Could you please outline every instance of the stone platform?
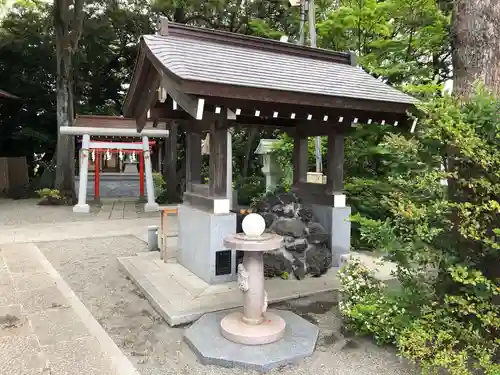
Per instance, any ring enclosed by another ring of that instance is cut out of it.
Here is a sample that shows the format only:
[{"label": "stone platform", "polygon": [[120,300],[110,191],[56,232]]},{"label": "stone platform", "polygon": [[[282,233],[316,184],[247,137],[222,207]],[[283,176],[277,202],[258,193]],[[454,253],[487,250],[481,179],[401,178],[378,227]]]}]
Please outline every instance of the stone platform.
[{"label": "stone platform", "polygon": [[227,312],[218,312],[204,315],[199,320],[186,330],[184,339],[197,356],[202,364],[209,365],[216,365],[226,367],[239,367],[245,369],[265,372],[281,366],[296,363],[313,354],[319,334],[319,328],[292,312],[281,310],[271,311],[285,320],[287,326],[284,338],[276,342],[265,345],[250,346],[234,343],[221,336],[220,329],[220,323],[222,318],[227,315]]},{"label": "stone platform", "polygon": [[[241,307],[243,302],[241,291],[237,288],[237,282],[229,282],[224,284],[210,285],[176,262],[174,249],[169,249],[170,258],[166,263],[160,259],[159,252],[142,253],[132,257],[122,257],[118,259],[122,271],[135,283],[158,313],[172,326],[180,325],[192,322],[207,313]],[[275,303],[339,289],[340,284],[336,274],[337,268],[332,268],[327,274],[318,278],[307,278],[303,280],[285,280],[277,278],[266,280],[265,285],[269,303]]]}]

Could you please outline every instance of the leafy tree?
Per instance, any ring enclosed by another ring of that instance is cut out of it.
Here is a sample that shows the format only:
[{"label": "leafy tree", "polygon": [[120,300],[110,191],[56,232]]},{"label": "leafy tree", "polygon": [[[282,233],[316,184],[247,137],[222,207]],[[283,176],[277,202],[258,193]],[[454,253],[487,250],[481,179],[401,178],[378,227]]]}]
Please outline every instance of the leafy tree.
[{"label": "leafy tree", "polygon": [[[438,98],[422,106],[425,115],[416,137],[408,139],[400,136],[387,136],[382,144],[392,156],[388,159],[394,167],[390,182],[391,187],[386,198],[381,201],[391,215],[380,221],[358,215],[353,218],[360,226],[362,238],[375,249],[383,251],[397,266],[395,274],[402,288],[397,292],[378,289],[375,299],[368,294],[356,294],[350,289],[343,312],[348,323],[362,333],[373,334],[380,342],[395,342],[404,356],[420,363],[425,371],[433,371],[443,366],[453,374],[472,374],[474,368],[479,368],[486,374],[497,374],[500,369],[497,362],[500,351],[500,307],[496,302],[500,293],[500,280],[493,269],[500,254],[500,190],[500,149],[497,136],[500,126],[496,113],[500,102],[483,90],[462,103],[451,97]],[[467,196],[467,200],[459,201],[446,194],[440,182],[444,176],[455,181],[457,191]],[[455,166],[442,173],[437,167],[451,146],[454,150]],[[345,271],[344,276],[366,277],[366,272],[355,264]],[[389,305],[398,311],[397,315],[386,316]],[[469,169],[467,175],[462,172],[464,163]],[[453,213],[458,214],[458,220],[449,220]],[[469,249],[459,245],[469,243]]]},{"label": "leafy tree", "polygon": [[362,2],[355,0],[341,0],[338,8],[328,13],[325,19],[318,22],[319,45],[325,48],[344,51],[351,50],[358,54],[360,63],[367,71],[393,85],[424,85],[433,82],[441,85],[450,78],[451,49],[449,40],[450,12],[449,8],[442,6],[435,0],[388,0],[384,1],[368,0]]},{"label": "leafy tree", "polygon": [[[33,154],[46,152],[54,149],[57,130],[55,123],[55,102],[54,87],[56,67],[54,57],[53,30],[50,4],[43,2],[26,2],[15,4],[5,15],[0,24],[0,80],[2,88],[17,95],[22,100],[16,101],[1,101],[0,106],[0,152],[2,156],[27,156],[29,166],[33,158]],[[52,155],[49,151],[48,161]]]},{"label": "leafy tree", "polygon": [[58,130],[58,135],[56,157],[57,168],[56,169],[55,188],[60,191],[63,196],[71,198],[75,196],[74,177],[74,141],[73,137],[60,134],[59,129],[66,126],[71,126],[75,117],[74,104],[73,69],[72,63],[73,57],[78,48],[78,43],[82,32],[84,16],[83,5],[84,7],[84,0],[75,0],[71,2],[67,0],[54,0],[53,14],[56,50],[56,65],[57,69],[56,82],[56,95],[57,101],[56,114]]}]

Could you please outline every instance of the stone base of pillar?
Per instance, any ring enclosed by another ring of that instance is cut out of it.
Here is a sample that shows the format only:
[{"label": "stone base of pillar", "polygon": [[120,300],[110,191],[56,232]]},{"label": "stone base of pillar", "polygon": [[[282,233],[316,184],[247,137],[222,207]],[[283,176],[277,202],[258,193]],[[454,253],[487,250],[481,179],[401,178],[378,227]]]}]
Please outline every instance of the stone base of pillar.
[{"label": "stone base of pillar", "polygon": [[266,312],[263,316],[264,324],[251,325],[243,322],[243,314],[240,312],[234,312],[229,314],[221,320],[221,333],[226,339],[236,343],[247,345],[261,345],[273,343],[283,338],[285,334],[286,326],[285,320],[278,315],[271,312]]},{"label": "stone base of pillar", "polygon": [[351,212],[351,207],[336,207],[317,205],[310,205],[314,215],[321,224],[330,234],[330,246],[332,250],[333,262],[333,266],[338,267],[341,262],[341,256],[349,253],[351,240],[351,224],[349,219]]},{"label": "stone base of pillar", "polygon": [[237,276],[236,267],[236,251],[227,249],[223,243],[225,237],[236,232],[236,214],[232,213],[224,214],[216,214],[208,212],[205,210],[198,209],[186,204],[181,204],[178,209],[179,231],[178,240],[177,259],[179,263],[209,284],[218,284],[236,280]]},{"label": "stone base of pillar", "polygon": [[241,368],[247,371],[255,371],[262,373],[281,368],[285,365],[296,364],[309,357],[314,353],[319,333],[318,327],[292,312],[284,310],[276,310],[271,312],[283,319],[286,325],[285,335],[282,339],[264,346],[246,345],[233,342],[223,337],[220,331],[221,320],[227,316],[227,311],[205,314],[192,325],[186,329],[184,339],[203,365],[215,365],[230,368]]},{"label": "stone base of pillar", "polygon": [[159,204],[157,203],[146,203],[144,206],[144,211],[147,212],[154,212],[159,211]]},{"label": "stone base of pillar", "polygon": [[73,212],[76,213],[89,213],[90,211],[90,206],[87,204],[86,204],[78,205],[78,204],[73,207]]}]

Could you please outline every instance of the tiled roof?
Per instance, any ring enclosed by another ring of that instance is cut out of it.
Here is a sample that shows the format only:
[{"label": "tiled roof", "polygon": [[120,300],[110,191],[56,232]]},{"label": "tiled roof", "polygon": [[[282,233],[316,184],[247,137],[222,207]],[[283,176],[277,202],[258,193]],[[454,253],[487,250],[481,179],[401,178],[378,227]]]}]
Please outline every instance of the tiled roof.
[{"label": "tiled roof", "polygon": [[[248,45],[207,38],[197,38],[193,35],[172,32],[167,35],[144,35],[143,39],[147,47],[165,68],[182,79],[205,82],[211,82],[239,86],[340,97],[409,104],[415,104],[417,100],[384,83],[357,67],[345,63],[335,62],[327,58],[313,58],[303,55],[258,48],[257,44]],[[305,47],[297,47],[303,51]],[[323,50],[326,54],[332,52]]]},{"label": "tiled roof", "polygon": [[[72,126],[81,127],[111,128],[119,128],[136,129],[136,122],[134,119],[117,116],[88,115],[77,115]],[[146,128],[153,128],[153,122],[149,120],[146,124]],[[165,128],[165,124],[159,124],[160,128]]]}]

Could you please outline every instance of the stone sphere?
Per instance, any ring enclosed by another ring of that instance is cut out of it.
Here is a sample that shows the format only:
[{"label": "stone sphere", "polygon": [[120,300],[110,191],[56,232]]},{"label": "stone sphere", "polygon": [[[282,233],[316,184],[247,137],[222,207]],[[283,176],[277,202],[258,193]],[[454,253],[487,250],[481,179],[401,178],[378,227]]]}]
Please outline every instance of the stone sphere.
[{"label": "stone sphere", "polygon": [[244,218],[242,224],[242,228],[245,235],[252,237],[258,237],[264,233],[266,227],[264,218],[260,215],[255,213],[251,213]]}]

